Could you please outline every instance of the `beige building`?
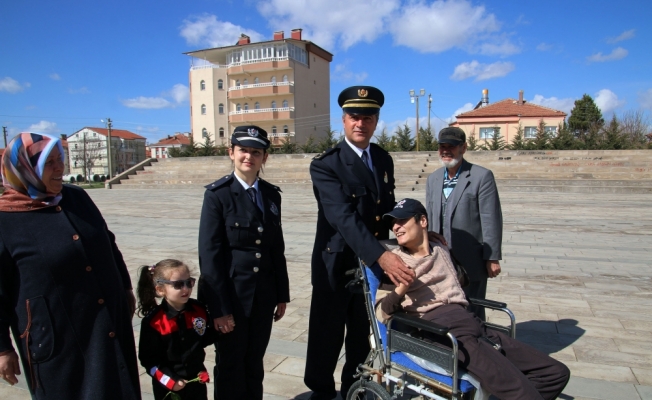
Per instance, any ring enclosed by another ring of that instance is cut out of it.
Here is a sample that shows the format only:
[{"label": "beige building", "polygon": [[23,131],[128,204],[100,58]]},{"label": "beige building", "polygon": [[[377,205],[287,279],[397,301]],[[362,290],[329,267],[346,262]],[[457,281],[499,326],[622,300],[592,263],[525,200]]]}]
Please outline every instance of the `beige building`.
[{"label": "beige building", "polygon": [[518,99],[509,98],[490,104],[488,90],[484,88],[481,100],[474,109],[456,116],[456,122],[451,123],[450,126],[457,126],[464,130],[468,138],[473,136],[481,143],[492,138],[495,128],[499,129],[500,134],[507,144],[511,143],[517,133],[519,125],[523,128],[525,140],[535,138],[539,123],[543,119],[546,131],[552,135],[556,135],[559,124],[565,120],[567,114],[561,111],[529,103],[523,99],[523,91],[519,91]]},{"label": "beige building", "polygon": [[330,126],[330,64],[333,55],[313,43],[301,38],[302,29],[293,29],[290,38],[284,38],[284,31],[275,32],[272,41],[251,43],[248,36],[242,35],[236,45],[195,51],[185,53],[193,58],[189,74],[191,118],[191,129],[195,143],[203,143],[205,135],[210,135],[217,145],[229,144],[230,134],[236,125],[258,125],[268,132],[273,145],[281,145],[287,138],[302,145],[311,135],[316,141],[325,135]]}]

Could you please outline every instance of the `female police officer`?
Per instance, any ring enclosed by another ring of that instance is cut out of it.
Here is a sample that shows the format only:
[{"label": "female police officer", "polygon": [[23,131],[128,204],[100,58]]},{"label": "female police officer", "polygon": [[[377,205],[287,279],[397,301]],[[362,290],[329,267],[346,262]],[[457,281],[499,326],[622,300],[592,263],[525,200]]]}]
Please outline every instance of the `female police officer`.
[{"label": "female police officer", "polygon": [[281,202],[280,189],[259,178],[259,173],[267,159],[270,143],[264,130],[256,126],[237,126],[232,136],[229,154],[234,166],[234,172],[207,186],[201,214],[198,247],[201,275],[197,297],[206,303],[214,320],[215,328],[223,334],[216,344],[215,399],[263,399],[263,357],[270,338],[272,323],[283,317],[289,297],[289,285],[281,224]]}]

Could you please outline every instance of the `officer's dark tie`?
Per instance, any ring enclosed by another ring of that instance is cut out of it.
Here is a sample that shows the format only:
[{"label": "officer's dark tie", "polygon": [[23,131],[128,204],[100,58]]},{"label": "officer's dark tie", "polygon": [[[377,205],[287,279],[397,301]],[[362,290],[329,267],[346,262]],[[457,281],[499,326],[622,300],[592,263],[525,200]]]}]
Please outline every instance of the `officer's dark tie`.
[{"label": "officer's dark tie", "polygon": [[249,196],[255,205],[257,206],[256,191],[257,190],[253,187],[251,187],[246,190]]},{"label": "officer's dark tie", "polygon": [[366,150],[364,150],[362,155],[361,158],[365,165],[371,170],[372,170],[372,168],[369,162],[369,155],[368,155]]}]

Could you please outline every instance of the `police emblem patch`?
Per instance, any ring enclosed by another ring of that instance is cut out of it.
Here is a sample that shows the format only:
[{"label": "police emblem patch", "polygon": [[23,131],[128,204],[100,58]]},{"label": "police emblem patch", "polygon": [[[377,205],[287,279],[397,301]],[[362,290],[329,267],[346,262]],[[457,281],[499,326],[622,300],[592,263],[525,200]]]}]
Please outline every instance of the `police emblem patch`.
[{"label": "police emblem patch", "polygon": [[270,207],[270,211],[275,215],[278,216],[278,209],[276,205],[272,202]]},{"label": "police emblem patch", "polygon": [[358,91],[358,95],[363,98],[366,98],[368,95],[368,91],[365,89],[359,89]]},{"label": "police emblem patch", "polygon": [[404,205],[406,201],[405,199],[400,201],[395,205],[394,209],[398,208],[403,208],[403,204]]},{"label": "police emblem patch", "polygon": [[206,320],[200,317],[193,318],[193,322],[192,320],[194,330],[201,336],[203,336],[206,330]]},{"label": "police emblem patch", "polygon": [[251,128],[247,130],[248,135],[252,137],[257,137],[259,134],[258,130],[256,129]]}]

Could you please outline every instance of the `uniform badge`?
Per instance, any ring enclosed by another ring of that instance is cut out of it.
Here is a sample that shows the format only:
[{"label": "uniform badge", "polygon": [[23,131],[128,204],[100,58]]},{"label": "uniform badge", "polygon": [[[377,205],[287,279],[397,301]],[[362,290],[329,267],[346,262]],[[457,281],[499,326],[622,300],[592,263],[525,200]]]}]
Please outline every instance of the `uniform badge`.
[{"label": "uniform badge", "polygon": [[256,129],[251,128],[247,130],[248,135],[252,137],[257,137],[259,134],[258,130]]},{"label": "uniform badge", "polygon": [[406,201],[405,199],[400,201],[395,205],[394,209],[399,208],[403,208],[403,204],[404,205]]},{"label": "uniform badge", "polygon": [[206,320],[200,317],[197,317],[192,320],[194,330],[201,336],[203,336],[206,330]]},{"label": "uniform badge", "polygon": [[388,176],[386,172],[385,171],[384,178],[384,182],[387,183],[388,183]]},{"label": "uniform badge", "polygon": [[364,98],[366,98],[368,95],[368,91],[365,89],[359,89],[358,92],[359,97]]},{"label": "uniform badge", "polygon": [[278,209],[276,205],[272,202],[270,207],[270,211],[275,215],[278,216]]}]

